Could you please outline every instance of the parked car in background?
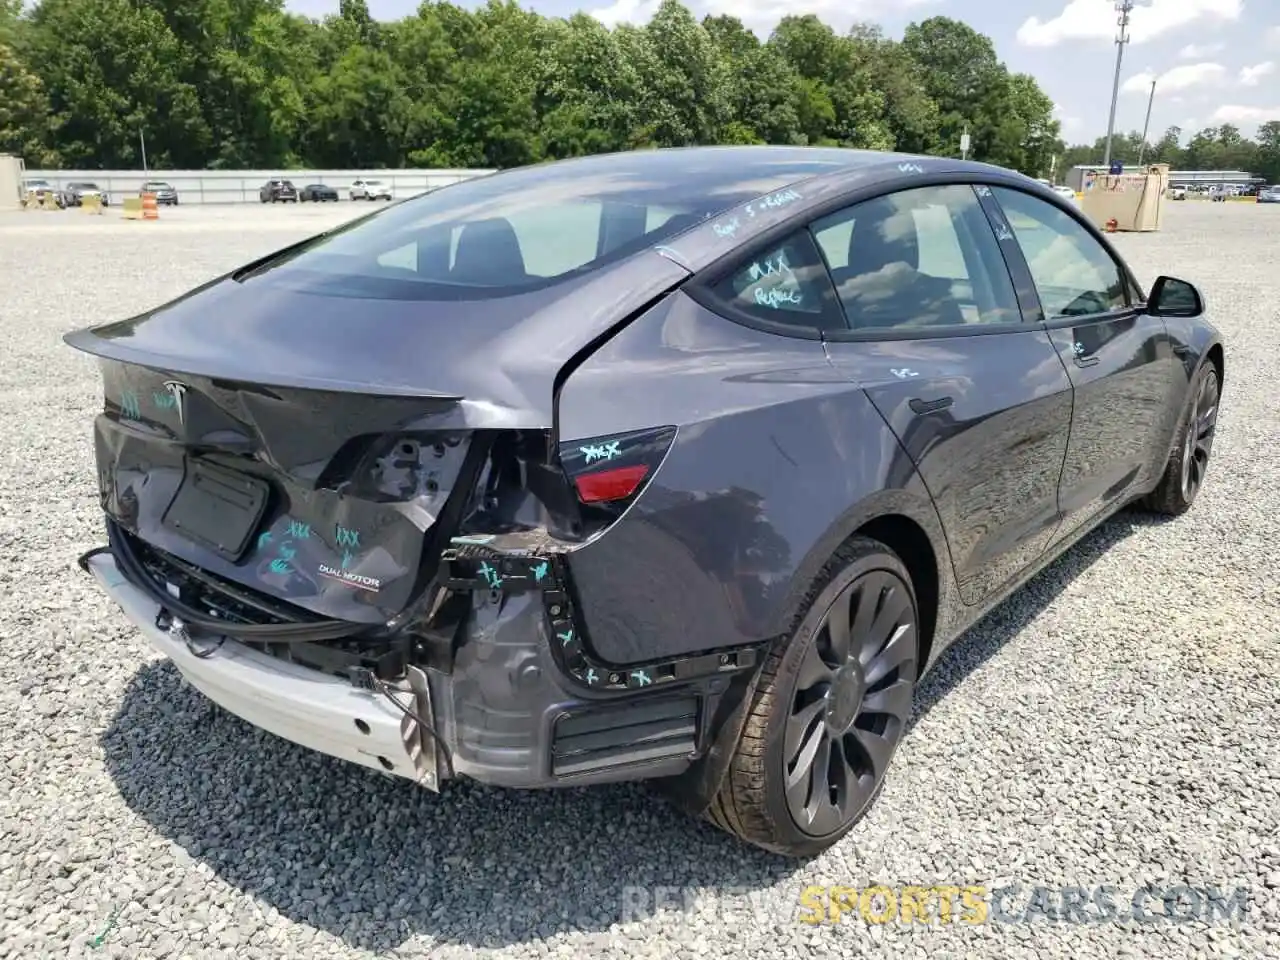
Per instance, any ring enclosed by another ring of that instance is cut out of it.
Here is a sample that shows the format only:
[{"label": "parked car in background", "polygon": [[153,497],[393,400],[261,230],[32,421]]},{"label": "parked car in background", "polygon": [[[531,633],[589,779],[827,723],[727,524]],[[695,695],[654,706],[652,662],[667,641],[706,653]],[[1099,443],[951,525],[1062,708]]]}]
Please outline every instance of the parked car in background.
[{"label": "parked car in background", "polygon": [[1187,197],[1187,193],[1186,188],[1179,186],[1169,187],[1168,196],[1169,200],[1185,200]]},{"label": "parked car in background", "polygon": [[179,205],[179,198],[176,189],[168,183],[163,181],[146,181],[139,190],[139,196],[148,193],[155,194],[157,205]]},{"label": "parked car in background", "polygon": [[1066,199],[1075,200],[1076,192],[1071,187],[1064,185],[1056,185],[1052,187],[1053,191]]},{"label": "parked car in background", "polygon": [[29,195],[34,193],[36,202],[43,203],[46,196],[52,196],[60,208],[64,206],[63,197],[52,185],[49,181],[41,179],[24,180],[22,184],[23,202],[25,204]]},{"label": "parked car in background", "polygon": [[332,201],[336,202],[340,199],[336,188],[322,184],[309,184],[300,191],[299,196],[300,201],[312,201],[319,202]]},{"label": "parked car in background", "polygon": [[[767,850],[809,857],[833,845],[872,807],[911,719],[917,684],[974,622],[1122,508],[1177,517],[1195,506],[1213,450],[1226,354],[1194,284],[1163,274],[1145,288],[1108,237],[1050,188],[992,164],[859,150],[771,146],[631,151],[510,169],[403,202],[270,256],[138,316],[67,334],[68,345],[100,359],[103,388],[92,431],[107,543],[81,556],[80,565],[197,690],[250,723],[300,744],[437,790],[460,777],[509,788],[572,787],[658,777],[684,809]],[[881,813],[887,829],[913,811],[897,806]],[[410,804],[408,793],[386,790],[379,800]],[[1143,274],[1161,269],[1145,248]],[[940,749],[933,762],[966,763]]]},{"label": "parked car in background", "polygon": [[1263,187],[1257,192],[1256,203],[1280,203],[1280,184],[1276,184]]},{"label": "parked car in background", "polygon": [[380,199],[393,200],[390,186],[378,179],[365,179],[361,178],[353,182],[349,191],[351,200],[365,199],[372,201]]},{"label": "parked car in background", "polygon": [[260,188],[259,194],[261,203],[273,202],[298,202],[298,194],[297,190],[290,180],[278,178],[269,180]]},{"label": "parked car in background", "polygon": [[65,207],[81,207],[86,198],[95,197],[99,198],[103,206],[109,206],[109,198],[105,190],[100,189],[95,182],[69,182],[61,193],[61,205]]}]

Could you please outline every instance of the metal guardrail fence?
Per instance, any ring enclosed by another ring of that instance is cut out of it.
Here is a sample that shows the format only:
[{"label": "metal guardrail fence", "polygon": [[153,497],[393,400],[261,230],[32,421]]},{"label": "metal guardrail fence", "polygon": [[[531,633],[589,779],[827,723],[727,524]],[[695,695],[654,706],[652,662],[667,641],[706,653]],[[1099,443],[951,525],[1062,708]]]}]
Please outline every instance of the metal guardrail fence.
[{"label": "metal guardrail fence", "polygon": [[137,197],[141,186],[148,181],[163,181],[175,187],[181,204],[219,204],[259,202],[259,189],[270,179],[287,178],[300,190],[306,185],[315,183],[334,187],[343,201],[347,200],[349,186],[356,178],[376,179],[390,186],[393,196],[397,199],[494,172],[486,169],[329,170],[235,170],[217,171],[149,170],[48,170],[26,169],[23,174],[23,180],[47,180],[57,191],[74,182],[91,182],[107,192],[112,203],[118,203],[128,196]]}]

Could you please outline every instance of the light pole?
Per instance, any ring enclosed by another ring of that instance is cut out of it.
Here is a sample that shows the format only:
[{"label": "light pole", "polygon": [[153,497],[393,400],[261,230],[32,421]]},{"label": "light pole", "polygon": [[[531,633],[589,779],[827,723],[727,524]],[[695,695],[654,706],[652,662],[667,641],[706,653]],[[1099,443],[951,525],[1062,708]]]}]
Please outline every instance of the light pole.
[{"label": "light pole", "polygon": [[1128,32],[1129,18],[1134,5],[1133,0],[1117,0],[1115,8],[1119,14],[1118,20],[1119,32],[1116,41],[1117,49],[1115,69],[1105,149],[1104,166],[1110,167],[1112,144],[1124,46],[1129,42]]},{"label": "light pole", "polygon": [[148,172],[145,142],[145,135],[143,130],[140,126],[139,132],[141,152],[141,156],[144,174]]},{"label": "light pole", "polygon": [[1138,159],[1138,166],[1141,167],[1145,151],[1154,96],[1156,85],[1156,80],[1152,80],[1148,104]]}]

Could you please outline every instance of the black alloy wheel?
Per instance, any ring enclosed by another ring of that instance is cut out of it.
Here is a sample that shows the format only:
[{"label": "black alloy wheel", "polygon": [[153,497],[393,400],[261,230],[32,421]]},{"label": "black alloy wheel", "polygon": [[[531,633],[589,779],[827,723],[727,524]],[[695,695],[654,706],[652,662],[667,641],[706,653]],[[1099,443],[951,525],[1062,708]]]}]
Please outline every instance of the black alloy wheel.
[{"label": "black alloy wheel", "polygon": [[1139,502],[1140,507],[1165,516],[1176,517],[1188,511],[1203,487],[1216,433],[1221,392],[1221,382],[1214,363],[1206,361],[1191,382],[1188,403],[1163,474],[1155,488]]},{"label": "black alloy wheel", "polygon": [[825,836],[852,822],[868,805],[882,781],[910,716],[916,673],[916,637],[914,605],[907,586],[892,573],[878,569],[856,579],[838,595],[824,617],[819,634],[809,646],[799,667],[785,738],[785,782],[788,809],[797,826],[808,835]]},{"label": "black alloy wheel", "polygon": [[725,776],[704,815],[715,825],[760,848],[792,857],[813,857],[837,843],[873,805],[911,714],[919,670],[919,610],[911,577],[901,559],[882,542],[856,535],[840,547],[823,569],[801,605],[802,615],[790,636],[779,641],[765,659]]},{"label": "black alloy wheel", "polygon": [[1202,487],[1213,444],[1218,414],[1218,406],[1220,397],[1216,372],[1211,367],[1202,379],[1188,422],[1181,466],[1181,489],[1183,498],[1190,503]]}]

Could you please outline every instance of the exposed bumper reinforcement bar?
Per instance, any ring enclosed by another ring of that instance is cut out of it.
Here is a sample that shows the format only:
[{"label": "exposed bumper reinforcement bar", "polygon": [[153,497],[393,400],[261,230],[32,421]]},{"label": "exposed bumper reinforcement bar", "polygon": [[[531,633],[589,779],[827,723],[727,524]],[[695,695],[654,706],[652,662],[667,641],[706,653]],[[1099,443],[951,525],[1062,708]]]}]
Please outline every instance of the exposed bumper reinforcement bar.
[{"label": "exposed bumper reinforcement bar", "polygon": [[[413,780],[432,790],[439,790],[439,773],[434,769],[435,751],[424,745],[415,728],[406,742],[405,715],[381,694],[357,688],[350,683],[259,652],[229,638],[223,641],[212,657],[193,652],[179,630],[165,631],[155,625],[161,607],[123,577],[110,553],[97,553],[84,559],[88,570],[157,651],[170,659],[189,682],[211,700],[251,724],[314,751]],[[400,701],[418,703],[417,691],[402,691]]]}]

